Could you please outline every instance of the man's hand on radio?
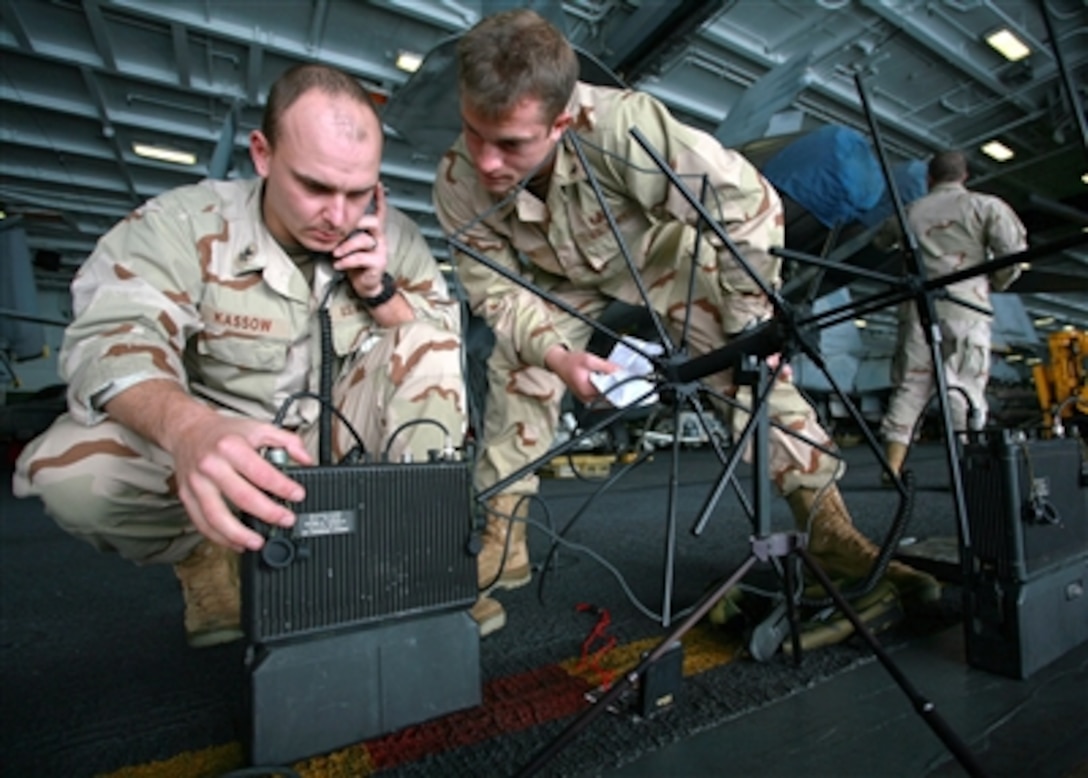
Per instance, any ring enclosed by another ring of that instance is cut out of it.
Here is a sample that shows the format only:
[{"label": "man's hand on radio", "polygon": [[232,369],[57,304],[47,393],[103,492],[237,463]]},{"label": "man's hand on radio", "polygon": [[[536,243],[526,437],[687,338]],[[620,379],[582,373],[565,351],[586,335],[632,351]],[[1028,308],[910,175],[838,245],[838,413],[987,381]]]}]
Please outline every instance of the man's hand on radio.
[{"label": "man's hand on radio", "polygon": [[267,423],[247,419],[225,417],[217,413],[188,424],[173,442],[171,449],[175,462],[179,496],[196,528],[211,541],[238,551],[259,549],[264,541],[260,535],[247,527],[237,518],[235,511],[247,514],[272,525],[290,527],[296,518],[290,509],[276,502],[272,496],[296,503],[304,497],[304,489],[260,454],[262,448],[282,448],[290,459],[302,464],[313,464],[302,442],[296,434]]}]

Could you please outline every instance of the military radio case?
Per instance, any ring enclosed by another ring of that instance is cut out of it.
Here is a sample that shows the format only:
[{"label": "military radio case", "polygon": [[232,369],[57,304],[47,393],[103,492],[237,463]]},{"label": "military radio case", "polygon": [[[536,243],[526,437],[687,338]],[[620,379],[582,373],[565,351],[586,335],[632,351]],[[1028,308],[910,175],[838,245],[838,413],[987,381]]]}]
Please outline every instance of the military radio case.
[{"label": "military radio case", "polygon": [[970,540],[970,558],[965,560],[964,621],[968,663],[981,669],[1016,678],[1026,678],[1088,639],[1088,488],[1084,475],[1083,443],[1073,439],[1032,440],[1018,431],[1000,430],[972,434],[964,448],[962,474]]},{"label": "military radio case", "polygon": [[423,463],[372,464],[283,468],[307,489],[304,502],[292,505],[298,521],[287,531],[250,519],[247,523],[266,537],[264,549],[242,556],[243,626],[247,636],[248,706],[250,710],[249,754],[253,764],[284,764],[338,748],[480,703],[479,630],[467,611],[477,599],[476,559],[472,551],[473,523],[471,470],[467,462],[442,461]]}]

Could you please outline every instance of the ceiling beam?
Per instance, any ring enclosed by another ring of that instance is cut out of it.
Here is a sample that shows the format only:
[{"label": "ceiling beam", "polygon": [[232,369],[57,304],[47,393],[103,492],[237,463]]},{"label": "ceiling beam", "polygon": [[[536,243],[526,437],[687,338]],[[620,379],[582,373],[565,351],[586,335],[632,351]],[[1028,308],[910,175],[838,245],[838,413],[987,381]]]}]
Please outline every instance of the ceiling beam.
[{"label": "ceiling beam", "polygon": [[12,33],[20,49],[32,52],[36,51],[33,40],[27,31],[26,26],[19,11],[19,7],[14,0],[3,0],[0,4],[0,18]]},{"label": "ceiling beam", "polygon": [[320,50],[329,11],[329,4],[328,0],[315,0],[314,6],[311,16],[311,21],[307,37],[309,50],[312,52]]},{"label": "ceiling beam", "polygon": [[[796,106],[821,121],[849,126],[868,135],[869,130],[855,85],[826,78],[813,71],[807,77],[808,85],[795,102]],[[872,111],[882,127],[890,131],[883,137],[885,145],[903,158],[914,158],[936,147],[944,145],[927,130],[902,121],[901,117],[879,106],[873,106]],[[782,62],[781,58],[776,58],[745,37],[732,34],[718,25],[712,25],[703,31],[702,36],[732,55],[741,57],[757,67],[760,77]]]},{"label": "ceiling beam", "polygon": [[1054,28],[1051,14],[1046,4],[1045,0],[1041,0],[1040,4],[1043,18],[1053,51],[1054,57],[1061,76],[1062,92],[1069,110],[1072,114],[1079,133],[1080,144],[1084,150],[1088,152],[1088,126],[1079,93],[1063,52],[1063,46]]},{"label": "ceiling beam", "polygon": [[264,48],[255,42],[251,42],[248,47],[247,55],[245,85],[246,95],[250,105],[259,105],[261,101],[261,87],[260,78],[263,64]]},{"label": "ceiling beam", "polygon": [[601,59],[610,69],[628,82],[633,82],[657,65],[659,58],[682,38],[693,33],[703,22],[720,9],[723,0],[675,0],[667,3],[654,2],[640,4],[636,11],[608,35],[604,43],[605,54]]},{"label": "ceiling beam", "polygon": [[[252,27],[232,22],[211,13],[219,6],[210,2],[206,12],[201,12],[196,4],[161,4],[144,0],[112,0],[111,7],[164,25],[183,23],[192,30],[198,30],[213,39],[224,39],[243,47],[255,44],[255,34]],[[396,68],[391,59],[387,58],[381,46],[357,46],[346,52],[326,50],[322,54],[322,62],[362,76],[377,83],[399,84],[406,80],[406,74]],[[299,59],[299,49],[274,38],[259,44],[266,50],[288,59]],[[259,3],[254,3],[255,10],[262,7]]]},{"label": "ceiling beam", "polygon": [[82,67],[80,71],[89,96],[97,111],[102,122],[102,134],[109,141],[114,153],[114,160],[127,186],[130,195],[135,203],[138,198],[136,188],[132,175],[125,158],[125,151],[116,135],[102,92],[94,73],[90,68]]},{"label": "ceiling beam", "polygon": [[191,54],[186,27],[178,23],[172,23],[170,27],[175,61],[177,68],[178,84],[187,89],[192,89],[192,69]]},{"label": "ceiling beam", "polygon": [[108,200],[102,194],[74,196],[67,194],[59,194],[54,191],[38,192],[28,188],[0,184],[0,197],[16,200],[22,205],[43,209],[56,208],[76,209],[84,216],[96,216],[117,219],[129,212],[132,208],[129,204],[118,199]]},{"label": "ceiling beam", "polygon": [[82,6],[96,50],[106,68],[112,71],[118,71],[117,62],[109,35],[109,31],[104,19],[98,0],[83,0]]},{"label": "ceiling beam", "polygon": [[[905,3],[900,0],[859,0],[861,6],[879,16],[896,29],[902,30],[917,44],[955,66],[977,83],[986,87],[997,97],[1005,96],[1005,100],[1021,110],[1030,111],[1035,107],[1027,99],[1019,97],[990,70],[959,48],[950,45],[920,23],[916,10],[917,5]],[[926,6],[926,14],[933,12]]]},{"label": "ceiling beam", "polygon": [[456,0],[448,0],[424,2],[417,0],[370,0],[370,4],[388,11],[433,25],[451,32],[464,31],[476,23],[481,17],[479,0],[475,4],[475,8]]},{"label": "ceiling beam", "polygon": [[[36,92],[32,100],[28,101],[27,96],[9,88],[9,82],[0,81],[0,97],[14,103],[29,105],[33,107],[66,112],[79,116],[95,116],[84,107],[74,103],[66,97],[56,97],[49,93],[42,91]],[[86,51],[69,47],[58,47],[54,46],[46,53],[39,47],[33,58],[72,68],[87,67],[94,72],[101,73],[105,72],[98,57]],[[179,89],[175,71],[154,71],[146,70],[140,74],[140,81],[174,90]],[[191,94],[214,99],[222,99],[231,95],[225,95],[222,88],[200,87],[195,85],[185,91]],[[114,115],[115,121],[119,121],[118,116]],[[117,76],[115,72],[106,75]]]},{"label": "ceiling beam", "polygon": [[[91,175],[78,171],[66,170],[59,166],[57,170],[40,171],[35,175],[33,170],[22,170],[15,166],[8,166],[4,167],[5,175],[18,175],[22,177],[28,177],[33,176],[38,181],[48,184],[54,184],[60,186],[73,185],[91,189],[97,189],[114,194],[118,193],[132,195],[131,182],[126,183],[119,180],[109,179],[99,175]],[[144,198],[156,195],[159,191],[149,191],[137,194],[137,198]]]}]

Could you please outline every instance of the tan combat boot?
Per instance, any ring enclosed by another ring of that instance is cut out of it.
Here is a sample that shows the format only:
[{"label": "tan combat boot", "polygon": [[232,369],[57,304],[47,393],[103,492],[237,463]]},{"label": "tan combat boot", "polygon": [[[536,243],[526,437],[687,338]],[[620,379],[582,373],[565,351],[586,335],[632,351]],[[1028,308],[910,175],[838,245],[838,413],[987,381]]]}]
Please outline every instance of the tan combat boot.
[{"label": "tan combat boot", "polygon": [[506,616],[504,608],[498,601],[485,595],[481,595],[470,610],[470,615],[477,624],[481,639],[486,636],[503,628],[506,623]]},{"label": "tan combat boot", "polygon": [[[799,529],[808,530],[808,549],[829,577],[858,580],[868,575],[878,557],[879,549],[855,528],[839,491],[834,484],[826,489],[816,506],[817,490],[804,488],[795,490],[787,497]],[[886,577],[895,587],[905,605],[934,603],[941,598],[941,584],[932,576],[916,570],[898,561],[891,561],[886,568]]]},{"label": "tan combat boot", "polygon": [[[908,451],[908,446],[902,443],[893,441],[888,441],[886,445],[885,455],[893,472],[897,475],[901,474],[903,464]],[[881,475],[882,484],[889,487],[893,485],[893,480],[889,477],[888,473],[882,470]]]},{"label": "tan combat boot", "polygon": [[205,647],[233,641],[243,637],[240,621],[240,605],[239,554],[204,539],[186,559],[174,565],[175,574],[181,583],[185,604],[185,627],[189,645],[193,647]]},{"label": "tan combat boot", "polygon": [[[525,518],[528,514],[528,503],[518,495],[500,494],[488,500],[486,525],[482,537],[482,548],[477,557],[478,571],[478,588],[484,593],[497,589],[516,589],[531,582],[531,567],[527,543]],[[520,519],[512,522],[510,516]]]}]

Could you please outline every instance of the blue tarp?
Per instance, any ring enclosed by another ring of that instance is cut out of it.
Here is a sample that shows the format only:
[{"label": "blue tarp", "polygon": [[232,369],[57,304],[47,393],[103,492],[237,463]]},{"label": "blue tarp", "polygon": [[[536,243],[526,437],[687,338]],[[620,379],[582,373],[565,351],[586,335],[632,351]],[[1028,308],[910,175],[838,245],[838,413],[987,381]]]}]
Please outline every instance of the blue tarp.
[{"label": "blue tarp", "polygon": [[777,189],[803,207],[827,227],[850,223],[875,207],[885,190],[879,164],[866,138],[855,130],[837,125],[827,125],[799,138],[780,151],[763,166],[762,172]]},{"label": "blue tarp", "polygon": [[[919,159],[892,166],[891,173],[894,185],[901,201],[904,206],[923,196],[927,191],[927,164]],[[866,227],[876,226],[893,213],[892,201],[885,188],[882,188],[881,197],[874,207],[858,215],[858,220]]]}]

